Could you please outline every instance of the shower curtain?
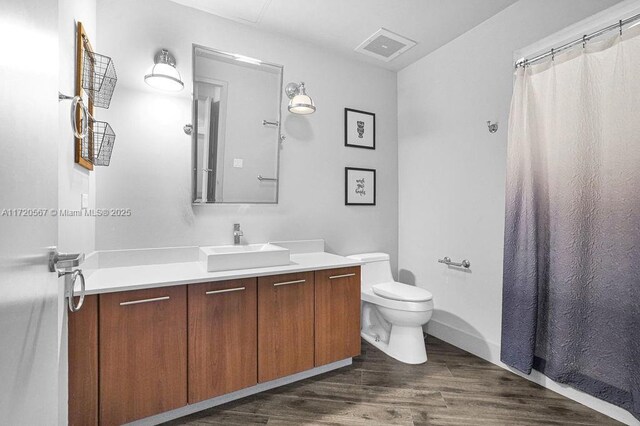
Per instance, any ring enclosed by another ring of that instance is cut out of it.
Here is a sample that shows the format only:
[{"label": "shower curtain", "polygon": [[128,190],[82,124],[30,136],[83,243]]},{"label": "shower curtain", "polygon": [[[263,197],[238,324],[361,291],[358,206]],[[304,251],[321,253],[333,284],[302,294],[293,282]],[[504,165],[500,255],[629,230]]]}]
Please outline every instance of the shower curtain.
[{"label": "shower curtain", "polygon": [[526,374],[535,369],[549,377],[624,408],[640,419],[640,30],[633,28],[612,39],[580,46],[549,61],[517,69],[510,117],[507,174],[501,360]]}]

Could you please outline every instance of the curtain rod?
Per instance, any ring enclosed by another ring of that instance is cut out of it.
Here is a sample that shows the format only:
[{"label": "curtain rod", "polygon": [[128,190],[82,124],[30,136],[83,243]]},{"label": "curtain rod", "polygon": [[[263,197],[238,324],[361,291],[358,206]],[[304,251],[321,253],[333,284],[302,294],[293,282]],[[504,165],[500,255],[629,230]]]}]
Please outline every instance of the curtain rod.
[{"label": "curtain rod", "polygon": [[561,52],[582,43],[583,45],[588,41],[610,31],[617,29],[619,29],[621,35],[622,33],[623,26],[636,21],[640,19],[640,13],[623,20],[620,20],[615,24],[603,28],[590,34],[585,35],[577,39],[555,48],[553,48],[546,52],[529,59],[520,59],[515,64],[515,68],[524,67],[538,61]]}]

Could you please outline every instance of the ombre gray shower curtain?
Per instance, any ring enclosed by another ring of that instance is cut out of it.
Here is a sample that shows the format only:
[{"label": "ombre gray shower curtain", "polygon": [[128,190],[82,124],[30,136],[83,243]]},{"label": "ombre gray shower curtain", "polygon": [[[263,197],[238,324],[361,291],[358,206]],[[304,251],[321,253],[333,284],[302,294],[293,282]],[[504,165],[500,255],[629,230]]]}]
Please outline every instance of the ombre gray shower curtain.
[{"label": "ombre gray shower curtain", "polygon": [[624,408],[640,419],[640,31],[634,27],[620,36],[572,50],[550,61],[517,69],[510,119],[507,174],[501,360],[526,374],[535,368],[549,377]]}]

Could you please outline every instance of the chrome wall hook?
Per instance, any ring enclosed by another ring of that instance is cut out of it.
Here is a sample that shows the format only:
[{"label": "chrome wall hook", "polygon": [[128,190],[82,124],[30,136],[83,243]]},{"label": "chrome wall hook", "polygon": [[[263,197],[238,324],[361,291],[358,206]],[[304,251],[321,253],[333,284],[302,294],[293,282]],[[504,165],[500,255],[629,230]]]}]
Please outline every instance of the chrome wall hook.
[{"label": "chrome wall hook", "polygon": [[59,101],[66,100],[73,100],[74,98],[74,96],[72,96],[66,95],[60,92],[58,92],[58,99]]},{"label": "chrome wall hook", "polygon": [[490,122],[492,121],[487,121],[487,123],[488,129],[490,133],[496,133],[498,130],[498,122],[492,123]]}]

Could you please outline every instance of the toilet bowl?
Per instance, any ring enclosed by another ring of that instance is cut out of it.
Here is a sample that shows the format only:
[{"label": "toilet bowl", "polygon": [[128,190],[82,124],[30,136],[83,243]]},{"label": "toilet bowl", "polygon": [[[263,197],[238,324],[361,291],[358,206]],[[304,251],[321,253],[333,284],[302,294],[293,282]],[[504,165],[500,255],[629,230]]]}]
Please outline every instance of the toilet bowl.
[{"label": "toilet bowl", "polygon": [[393,281],[391,271],[389,255],[384,253],[367,253],[348,256],[348,257],[362,262],[361,273],[361,337],[388,355],[400,361],[410,364],[420,364],[427,361],[427,357],[422,328],[431,318],[433,310],[433,295],[425,289]]}]

